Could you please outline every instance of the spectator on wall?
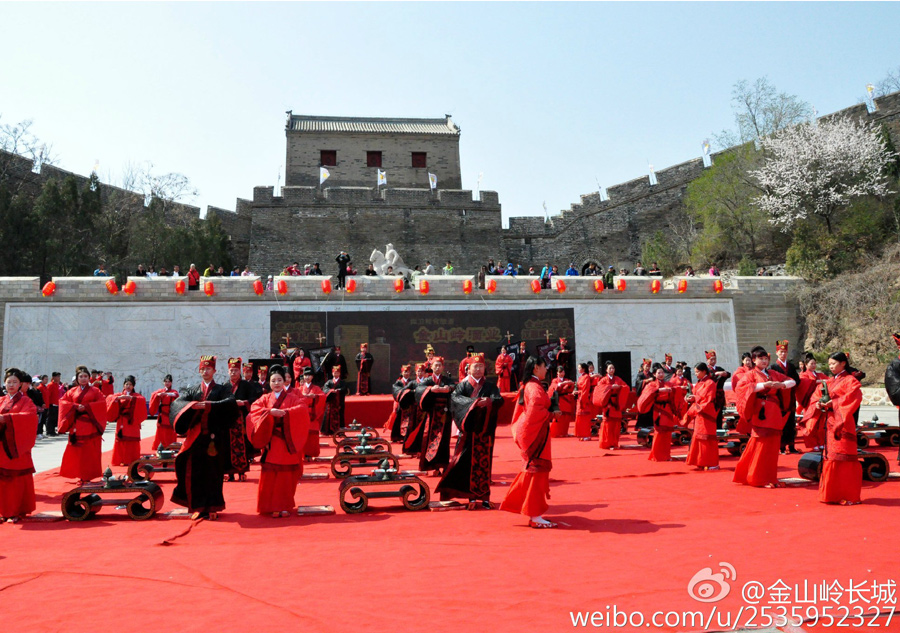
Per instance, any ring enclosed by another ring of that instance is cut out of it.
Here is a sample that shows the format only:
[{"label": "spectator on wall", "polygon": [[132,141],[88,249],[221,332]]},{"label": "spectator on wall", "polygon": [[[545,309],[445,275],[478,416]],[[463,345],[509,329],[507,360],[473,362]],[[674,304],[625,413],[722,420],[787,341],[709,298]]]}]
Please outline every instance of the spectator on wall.
[{"label": "spectator on wall", "polygon": [[567,276],[579,276],[578,270],[575,268],[575,264],[571,262],[565,274]]},{"label": "spectator on wall", "polygon": [[96,276],[109,276],[109,275],[105,269],[105,264],[100,263],[98,267],[94,272],[93,275]]},{"label": "spectator on wall", "polygon": [[199,290],[200,273],[193,262],[190,266],[187,277],[188,279],[188,291],[194,291]]}]

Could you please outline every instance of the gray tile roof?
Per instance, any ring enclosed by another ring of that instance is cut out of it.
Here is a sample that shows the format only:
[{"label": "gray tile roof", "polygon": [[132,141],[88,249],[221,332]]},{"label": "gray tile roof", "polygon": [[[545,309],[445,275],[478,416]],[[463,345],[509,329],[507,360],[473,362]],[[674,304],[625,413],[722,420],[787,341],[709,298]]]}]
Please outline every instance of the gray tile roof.
[{"label": "gray tile roof", "polygon": [[448,114],[445,118],[436,119],[339,117],[300,115],[289,114],[288,130],[302,132],[392,133],[409,134],[449,135],[456,136],[460,135],[460,129],[452,120]]}]

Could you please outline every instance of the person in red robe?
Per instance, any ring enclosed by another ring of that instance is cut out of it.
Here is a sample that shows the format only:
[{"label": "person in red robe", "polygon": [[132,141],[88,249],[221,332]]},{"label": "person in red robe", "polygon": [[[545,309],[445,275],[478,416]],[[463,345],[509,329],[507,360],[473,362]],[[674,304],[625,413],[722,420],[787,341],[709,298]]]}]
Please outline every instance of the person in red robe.
[{"label": "person in red robe", "polygon": [[61,477],[77,479],[81,482],[86,482],[101,476],[103,471],[101,463],[101,437],[106,426],[107,409],[105,399],[99,389],[89,385],[90,373],[85,366],[78,366],[76,370],[76,385],[67,391],[60,399],[59,433],[69,433],[69,440],[64,453],[59,473]]},{"label": "person in red robe", "polygon": [[686,461],[687,465],[694,466],[702,470],[719,470],[719,452],[717,432],[717,408],[716,404],[717,382],[710,374],[709,366],[705,363],[701,362],[694,367],[697,382],[692,389],[692,393],[685,396],[685,402],[688,407],[685,417],[685,425],[693,428],[691,443]]},{"label": "person in red robe", "polygon": [[[800,375],[799,383],[796,392],[798,408],[798,413],[804,414],[813,400],[813,395],[818,387],[827,380],[827,376],[821,372],[817,371],[817,362],[811,353],[806,354],[806,368]],[[821,450],[825,448],[827,431],[824,421],[824,416],[817,415],[813,416],[803,415],[803,427],[802,437],[805,447],[814,450]]]},{"label": "person in red robe", "polygon": [[498,357],[495,362],[495,372],[497,376],[497,383],[498,389],[502,392],[509,392],[511,389],[511,384],[513,365],[513,359],[509,354],[505,346],[502,346]]},{"label": "person in red robe", "polygon": [[674,392],[675,388],[666,378],[666,373],[662,364],[655,363],[650,370],[655,379],[644,385],[637,403],[639,413],[651,413],[653,418],[654,433],[649,460],[658,462],[671,461],[671,451],[672,435],[678,419]]},{"label": "person in red robe", "polygon": [[787,418],[786,411],[789,404],[790,390],[796,383],[783,374],[769,368],[770,355],[763,347],[757,346],[750,352],[755,367],[741,377],[737,393],[737,401],[739,417],[738,431],[744,433],[750,432],[751,436],[735,470],[733,481],[741,484],[768,488],[783,487],[777,477],[778,457],[782,431]]},{"label": "person in red robe", "polygon": [[293,375],[297,380],[298,383],[302,378],[304,372],[307,367],[312,367],[311,359],[306,354],[305,349],[301,348],[297,348],[296,356],[294,358],[292,366],[293,371]]},{"label": "person in red robe", "polygon": [[587,363],[580,363],[578,367],[579,376],[577,381],[576,402],[576,409],[574,435],[581,441],[589,441],[591,438],[591,429],[594,416],[594,411],[593,404],[591,400],[593,387],[592,380]]},{"label": "person in red robe", "polygon": [[0,522],[9,521],[15,523],[35,510],[36,504],[33,476],[35,470],[31,454],[36,441],[38,420],[37,409],[33,402],[21,390],[24,381],[29,378],[27,374],[17,368],[10,368],[5,371],[6,394],[0,400]]},{"label": "person in red robe", "polygon": [[811,418],[824,418],[823,423],[827,430],[823,465],[819,483],[818,498],[819,502],[853,505],[861,502],[862,467],[858,457],[855,416],[862,402],[862,393],[859,381],[848,372],[848,357],[842,351],[830,355],[828,362],[833,377],[826,381],[829,399],[822,400],[824,389],[819,385],[809,404],[805,415]]},{"label": "person in red robe", "polygon": [[615,366],[610,360],[605,363],[605,374],[600,380],[593,394],[593,403],[602,416],[599,441],[600,449],[614,450],[618,448],[622,426],[622,421],[629,402],[630,388],[623,380],[615,375]]},{"label": "person in red robe", "polygon": [[424,351],[426,358],[423,364],[425,368],[425,372],[428,377],[433,373],[432,362],[436,354],[435,350],[429,342],[426,346]]},{"label": "person in red robe", "polygon": [[355,359],[358,372],[357,378],[356,395],[368,395],[371,393],[370,388],[370,376],[374,362],[374,357],[369,351],[368,343],[360,343],[360,350]]},{"label": "person in red robe", "polygon": [[274,518],[290,516],[296,509],[295,496],[297,486],[303,471],[303,453],[310,423],[310,414],[306,403],[296,394],[285,390],[284,376],[287,372],[282,366],[276,365],[268,373],[271,391],[255,401],[251,407],[247,422],[248,434],[254,447],[262,450],[261,470],[258,489],[257,513],[270,514]]},{"label": "person in red robe", "polygon": [[416,410],[415,399],[416,382],[412,377],[411,365],[406,364],[401,367],[401,377],[392,384],[392,392],[394,403],[391,414],[384,426],[384,430],[389,431],[391,443],[402,443],[410,424],[414,424]]},{"label": "person in red robe", "polygon": [[263,393],[267,393],[270,391],[270,387],[267,374],[268,374],[268,365],[260,365],[257,371],[258,377],[258,382],[260,386]]},{"label": "person in red robe", "polygon": [[[313,384],[314,372],[310,366],[304,370],[302,381],[292,388],[286,383],[285,389],[295,392],[308,407],[309,422],[308,431],[303,450],[304,455],[307,459],[320,455],[319,436],[319,429],[325,408],[325,395],[321,388]],[[340,365],[335,365],[332,370],[336,367],[340,373]],[[286,381],[289,374],[287,371],[284,377]]]},{"label": "person in red robe", "polygon": [[542,518],[549,508],[547,501],[550,497],[549,475],[552,468],[551,441],[550,427],[552,415],[549,410],[551,401],[541,382],[546,377],[547,369],[544,359],[538,356],[532,356],[526,362],[512,420],[512,434],[524,462],[523,471],[517,474],[500,506],[501,510],[529,516],[529,528],[556,528],[557,524]]},{"label": "person in red robe", "polygon": [[115,394],[114,378],[111,372],[104,372],[102,375],[100,389],[102,394],[106,397]]},{"label": "person in red robe", "polygon": [[415,406],[415,414],[407,428],[406,433],[403,438],[403,454],[417,457],[421,455],[426,418],[426,414],[418,405],[418,400],[415,395],[418,389],[424,382],[427,378],[424,362],[416,365],[416,375],[414,381],[413,394],[413,406]]},{"label": "person in red robe", "polygon": [[754,367],[751,354],[747,352],[742,354],[741,361],[741,366],[736,369],[731,378],[731,389],[736,393],[741,378]]},{"label": "person in red robe", "polygon": [[685,363],[680,362],[675,365],[675,371],[669,382],[673,388],[673,397],[675,405],[676,418],[681,421],[687,409],[685,399],[690,381],[684,377],[685,367]]},{"label": "person in red robe", "polygon": [[179,395],[178,391],[172,389],[172,374],[167,374],[164,378],[162,389],[157,390],[152,393],[149,405],[149,415],[157,417],[157,428],[153,443],[153,447],[157,449],[161,446],[165,448],[178,440],[175,432],[170,412],[172,402],[177,399]]},{"label": "person in red robe", "polygon": [[141,424],[147,417],[147,405],[144,396],[134,392],[136,380],[134,376],[128,375],[123,382],[123,391],[106,397],[107,420],[116,422],[116,429],[112,460],[113,465],[128,465],[140,458]]},{"label": "person in red robe", "polygon": [[556,393],[559,411],[551,422],[551,437],[568,437],[570,425],[576,418],[576,400],[574,393],[576,386],[575,382],[566,378],[566,367],[560,364],[557,368],[557,377],[553,379],[548,390],[548,395],[552,398]]},{"label": "person in red robe", "polygon": [[466,378],[468,374],[468,366],[471,361],[471,358],[474,354],[474,346],[468,345],[466,349],[466,357],[461,360],[458,367],[458,382],[460,382]]}]

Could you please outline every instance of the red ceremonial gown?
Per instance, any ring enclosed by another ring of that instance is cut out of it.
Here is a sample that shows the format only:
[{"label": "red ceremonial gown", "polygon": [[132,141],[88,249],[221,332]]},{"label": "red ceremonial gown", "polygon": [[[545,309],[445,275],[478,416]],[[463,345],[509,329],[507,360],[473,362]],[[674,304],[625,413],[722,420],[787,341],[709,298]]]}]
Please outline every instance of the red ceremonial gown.
[{"label": "red ceremonial gown", "polygon": [[731,378],[732,391],[736,394],[741,379],[751,370],[746,367],[742,365],[736,369]]},{"label": "red ceremonial gown", "polygon": [[[611,380],[608,375],[604,375],[600,380],[594,392],[592,400],[594,405],[599,411],[602,416],[599,444],[601,449],[613,449],[618,447],[620,436],[622,419],[627,408],[630,394],[630,387],[620,378],[614,375]],[[612,385],[618,385],[619,389],[612,389]]]},{"label": "red ceremonial gown", "polygon": [[780,382],[788,380],[788,377],[776,371],[769,369],[767,375],[759,369],[753,368],[742,374],[736,395],[739,415],[738,431],[743,433],[750,432],[751,436],[735,470],[733,482],[759,487],[778,484],[777,468],[781,434],[787,418],[786,413],[789,402],[790,390],[763,389],[755,392],[756,384],[771,381]]},{"label": "red ceremonial gown", "polygon": [[717,409],[715,401],[717,386],[716,381],[707,376],[693,387],[693,401],[689,406],[685,418],[687,427],[693,425],[693,434],[686,464],[702,468],[718,467],[719,461],[718,441],[716,425],[717,417]]},{"label": "red ceremonial gown", "polygon": [[[648,459],[652,461],[671,461],[671,453],[672,433],[677,422],[677,412],[674,391],[675,387],[671,382],[654,380],[645,385],[637,402],[637,408],[640,413],[652,413],[655,432],[650,453]],[[668,387],[670,391],[660,391],[664,387]]]},{"label": "red ceremonial gown", "polygon": [[[147,407],[145,398],[141,395],[136,393],[127,394],[123,392],[106,397],[107,420],[116,422],[116,430],[112,461],[113,465],[128,465],[140,458],[141,423],[147,418]],[[131,395],[131,400],[127,399],[127,395]]]},{"label": "red ceremonial gown", "polygon": [[[103,471],[101,464],[101,437],[106,425],[107,410],[106,401],[99,389],[91,386],[82,387],[77,385],[70,389],[60,398],[59,411],[59,433],[69,433],[69,440],[64,453],[59,473],[61,477],[79,479],[87,481],[100,477]],[[75,407],[80,404],[85,406],[85,411],[79,412]]]},{"label": "red ceremonial gown", "polygon": [[532,378],[522,389],[513,413],[512,432],[514,440],[521,453],[524,464],[524,470],[518,473],[499,509],[532,517],[542,516],[549,507],[547,501],[550,497],[549,474],[552,467],[550,430],[551,415],[549,411],[550,397],[536,378]]},{"label": "red ceremonial gown", "polygon": [[290,391],[296,394],[308,408],[309,426],[303,450],[303,454],[308,457],[320,456],[319,435],[319,426],[325,410],[325,394],[317,385],[300,381],[299,383],[295,383]]},{"label": "red ceremonial gown", "polygon": [[817,381],[828,379],[824,373],[806,371],[801,373],[796,395],[799,413],[803,413],[803,431],[802,436],[805,446],[810,449],[826,446],[826,427],[822,416],[816,415],[805,415],[806,411],[812,402],[818,403],[818,399],[813,400],[812,396],[819,386]]},{"label": "red ceremonial gown", "polygon": [[591,401],[592,391],[592,379],[590,375],[585,373],[580,376],[577,383],[577,389],[575,425],[574,433],[577,438],[590,438],[591,432],[592,421],[594,417],[593,406]]},{"label": "red ceremonial gown", "polygon": [[495,371],[497,375],[497,387],[502,392],[509,392],[511,389],[511,381],[513,362],[512,356],[508,354],[502,354],[495,360]]},{"label": "red ceremonial gown", "polygon": [[859,503],[861,499],[862,466],[859,461],[855,419],[854,415],[861,405],[862,395],[860,384],[856,378],[844,371],[836,377],[830,378],[827,382],[832,407],[823,412],[818,409],[818,403],[822,393],[821,385],[818,387],[806,411],[806,418],[823,418],[827,441],[819,485],[818,500],[824,503]]},{"label": "red ceremonial gown", "polygon": [[[297,506],[294,499],[297,485],[303,470],[302,461],[311,421],[310,411],[305,401],[294,392],[283,391],[278,395],[271,392],[260,397],[251,406],[247,422],[248,435],[253,446],[263,450],[261,461],[261,471],[259,483],[257,513],[264,514],[293,510]],[[285,417],[277,418],[270,415],[272,408],[286,411]]]},{"label": "red ceremonial gown", "polygon": [[22,392],[14,396],[14,402],[7,396],[0,397],[0,518],[21,517],[33,512],[36,506],[33,476],[35,471],[31,455],[36,439],[38,419],[36,405]]},{"label": "red ceremonial gown", "polygon": [[171,404],[179,395],[178,391],[172,390],[160,389],[151,394],[151,399],[149,405],[149,412],[151,416],[157,416],[157,429],[152,448],[157,449],[161,444],[164,448],[177,441],[170,413]]},{"label": "red ceremonial gown", "polygon": [[312,367],[311,360],[308,356],[303,356],[302,358],[298,356],[294,359],[292,364],[294,381],[297,382],[302,382],[303,372],[306,367]]},{"label": "red ceremonial gown", "polygon": [[567,379],[560,381],[559,378],[554,378],[549,387],[548,395],[552,397],[554,393],[558,393],[558,400],[560,412],[557,416],[554,416],[550,423],[552,437],[567,437],[571,423],[575,420],[576,408],[576,399],[574,395],[574,391],[576,386],[575,382]]}]

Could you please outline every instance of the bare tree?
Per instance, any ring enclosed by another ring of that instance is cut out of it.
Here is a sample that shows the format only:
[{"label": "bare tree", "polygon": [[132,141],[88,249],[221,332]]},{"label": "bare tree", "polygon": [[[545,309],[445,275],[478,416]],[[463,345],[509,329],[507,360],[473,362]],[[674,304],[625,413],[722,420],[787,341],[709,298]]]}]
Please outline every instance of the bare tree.
[{"label": "bare tree", "polygon": [[812,107],[795,95],[779,92],[765,77],[761,77],[751,84],[745,79],[734,84],[732,91],[732,103],[737,131],[728,130],[714,136],[717,145],[722,149],[750,142],[755,142],[764,137],[791,126],[810,120],[813,115]]},{"label": "bare tree", "polygon": [[[0,149],[9,153],[24,157],[32,161],[34,171],[39,171],[41,166],[45,164],[54,164],[56,159],[52,152],[52,147],[38,139],[31,131],[32,120],[25,120],[15,124],[6,124],[0,123]],[[4,179],[13,163],[5,157],[0,157],[0,180]]]}]

